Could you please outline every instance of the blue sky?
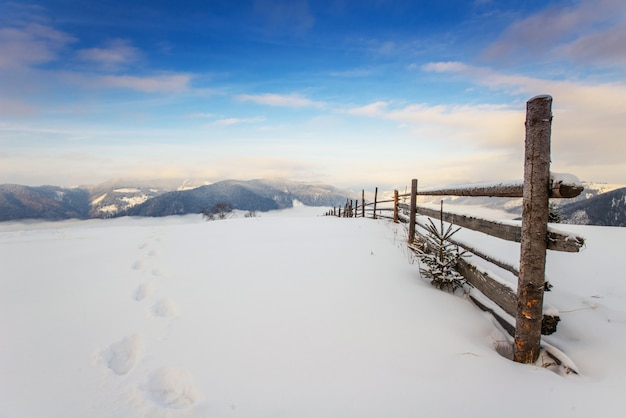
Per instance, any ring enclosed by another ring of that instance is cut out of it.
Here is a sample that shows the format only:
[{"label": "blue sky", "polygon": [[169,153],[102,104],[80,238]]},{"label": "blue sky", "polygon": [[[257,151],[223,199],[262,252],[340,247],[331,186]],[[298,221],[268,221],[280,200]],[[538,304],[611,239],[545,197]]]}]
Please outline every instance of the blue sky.
[{"label": "blue sky", "polygon": [[552,171],[571,173],[586,181],[626,183],[626,3],[622,0],[532,1],[275,0],[133,1],[80,2],[71,0],[0,3],[0,183],[75,185],[92,184],[118,177],[236,179],[280,177],[304,181],[321,181],[344,187],[403,187],[416,177],[423,186],[522,178],[525,101],[538,94],[551,94],[553,99]]}]

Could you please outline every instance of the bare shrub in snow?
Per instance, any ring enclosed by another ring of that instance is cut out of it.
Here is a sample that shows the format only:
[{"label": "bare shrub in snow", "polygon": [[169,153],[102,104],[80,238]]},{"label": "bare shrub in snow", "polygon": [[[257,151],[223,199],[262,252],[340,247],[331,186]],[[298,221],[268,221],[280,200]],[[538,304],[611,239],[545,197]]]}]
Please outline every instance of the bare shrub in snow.
[{"label": "bare shrub in snow", "polygon": [[207,221],[217,220],[222,220],[226,219],[231,216],[234,208],[232,204],[227,202],[220,202],[215,205],[209,210],[205,208],[200,212]]}]

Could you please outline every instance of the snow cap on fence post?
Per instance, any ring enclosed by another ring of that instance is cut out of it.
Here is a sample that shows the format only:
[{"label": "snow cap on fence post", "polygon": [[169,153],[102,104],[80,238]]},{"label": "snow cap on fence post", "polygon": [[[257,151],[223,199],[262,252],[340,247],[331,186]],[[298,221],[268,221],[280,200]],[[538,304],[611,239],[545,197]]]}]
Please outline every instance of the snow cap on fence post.
[{"label": "snow cap on fence post", "polygon": [[533,363],[538,359],[541,342],[541,330],[544,286],[545,288],[545,268],[547,240],[547,228],[549,209],[550,177],[550,145],[552,113],[552,97],[547,94],[531,98],[527,103],[525,149],[521,248],[520,257],[520,272],[518,284],[515,345],[514,350],[514,361],[522,363]]}]

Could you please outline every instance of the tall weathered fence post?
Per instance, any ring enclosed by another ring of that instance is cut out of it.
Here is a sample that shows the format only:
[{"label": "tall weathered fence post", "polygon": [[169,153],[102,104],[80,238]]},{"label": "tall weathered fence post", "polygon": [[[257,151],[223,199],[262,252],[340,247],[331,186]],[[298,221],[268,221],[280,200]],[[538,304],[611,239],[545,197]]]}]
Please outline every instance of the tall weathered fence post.
[{"label": "tall weathered fence post", "polygon": [[398,190],[394,190],[394,200],[393,217],[393,221],[394,223],[398,223],[398,219],[399,201],[399,197]]},{"label": "tall weathered fence post", "polygon": [[545,284],[545,272],[547,237],[547,225],[549,210],[550,166],[550,144],[552,113],[551,114],[552,97],[547,95],[533,97],[527,102],[524,177],[520,270],[517,293],[518,301],[515,338],[514,361],[522,363],[533,363],[538,359],[540,347],[543,299]]},{"label": "tall weathered fence post", "polygon": [[376,214],[377,202],[378,186],[377,188],[376,186],[375,191],[373,206],[373,219],[376,219]]},{"label": "tall weathered fence post", "polygon": [[416,221],[415,216],[416,218],[417,184],[417,179],[412,179],[411,187],[410,206],[409,222],[408,241],[409,244],[413,243],[415,235],[416,229]]},{"label": "tall weathered fence post", "polygon": [[363,188],[362,190],[362,194],[361,198],[362,202],[361,210],[362,214],[362,217],[365,218],[365,193]]}]

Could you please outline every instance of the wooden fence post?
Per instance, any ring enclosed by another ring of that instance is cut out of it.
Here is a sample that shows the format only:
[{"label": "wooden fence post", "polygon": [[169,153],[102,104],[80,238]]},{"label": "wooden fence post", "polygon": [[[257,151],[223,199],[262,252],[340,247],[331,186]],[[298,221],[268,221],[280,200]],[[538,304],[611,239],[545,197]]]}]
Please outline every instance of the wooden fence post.
[{"label": "wooden fence post", "polygon": [[398,217],[399,203],[399,199],[398,190],[394,190],[394,210],[393,221],[394,223],[398,223]]},{"label": "wooden fence post", "polygon": [[361,206],[362,212],[362,217],[365,218],[365,202],[364,189],[362,189],[362,208]]},{"label": "wooden fence post", "polygon": [[376,186],[375,191],[373,206],[373,219],[376,219],[376,210],[377,202],[378,186],[377,188]]},{"label": "wooden fence post", "polygon": [[538,359],[540,347],[543,299],[545,284],[545,269],[547,238],[547,225],[549,209],[550,171],[550,144],[552,113],[551,114],[552,97],[545,95],[534,97],[527,102],[525,149],[521,250],[520,257],[520,271],[517,295],[518,303],[516,321],[514,360],[521,363],[533,363]]},{"label": "wooden fence post", "polygon": [[416,229],[416,211],[417,189],[417,179],[412,179],[411,185],[410,208],[409,220],[408,243],[412,244],[414,240]]}]

